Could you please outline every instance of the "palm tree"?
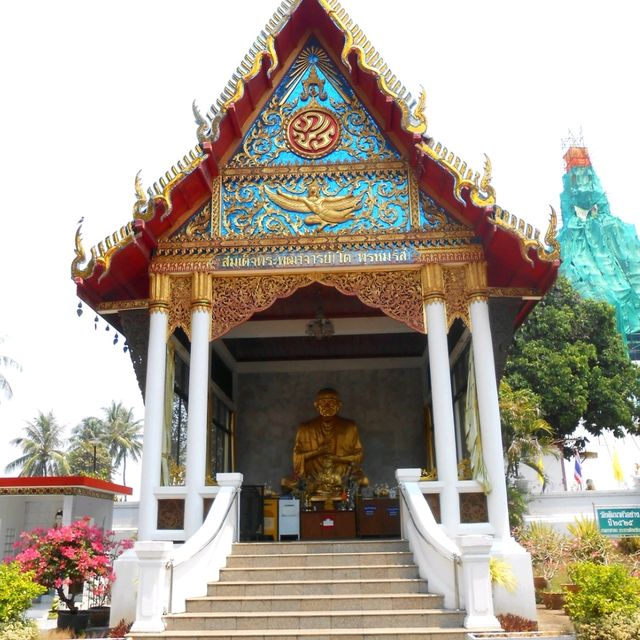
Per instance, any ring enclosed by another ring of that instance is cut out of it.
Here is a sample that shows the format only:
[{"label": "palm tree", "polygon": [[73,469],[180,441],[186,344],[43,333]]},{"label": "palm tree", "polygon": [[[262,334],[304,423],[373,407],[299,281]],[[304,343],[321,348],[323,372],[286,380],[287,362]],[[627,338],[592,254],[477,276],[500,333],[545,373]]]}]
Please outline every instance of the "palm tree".
[{"label": "palm tree", "polygon": [[[0,396],[4,396],[8,400],[10,400],[13,394],[12,388],[9,381],[4,374],[0,370]],[[11,368],[19,371],[21,368],[17,362],[8,356],[0,355],[0,369],[4,369]],[[0,337],[0,346],[4,341],[4,337]]]},{"label": "palm tree", "polygon": [[62,447],[64,427],[58,423],[52,412],[45,415],[40,411],[37,417],[25,427],[26,435],[12,440],[11,444],[22,448],[23,455],[7,465],[6,469],[7,473],[21,468],[20,476],[36,476],[65,475],[69,473],[69,467]]},{"label": "palm tree", "polygon": [[70,443],[71,447],[79,446],[84,443],[89,441],[96,440],[105,441],[104,425],[101,419],[92,416],[81,419],[83,420],[71,430]]},{"label": "palm tree", "polygon": [[109,452],[113,461],[113,468],[117,469],[121,463],[123,468],[122,481],[126,485],[126,464],[129,457],[135,461],[139,460],[142,452],[142,444],[141,421],[134,419],[132,408],[127,409],[119,402],[112,401],[111,406],[103,408],[104,416],[102,420],[104,438],[109,448]]}]

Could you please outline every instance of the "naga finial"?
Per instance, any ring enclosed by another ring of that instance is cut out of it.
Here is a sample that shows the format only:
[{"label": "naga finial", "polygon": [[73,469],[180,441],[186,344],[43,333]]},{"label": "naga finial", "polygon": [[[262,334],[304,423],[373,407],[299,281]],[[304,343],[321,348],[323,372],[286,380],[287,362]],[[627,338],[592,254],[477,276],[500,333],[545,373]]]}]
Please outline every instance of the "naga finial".
[{"label": "naga finial", "polygon": [[197,138],[199,143],[206,141],[206,130],[208,124],[206,120],[202,115],[199,109],[195,100],[194,100],[192,104],[192,109],[196,125],[197,123]]},{"label": "naga finial", "polygon": [[557,239],[556,233],[557,225],[557,215],[553,207],[550,204],[550,216],[549,225],[544,238],[545,244],[549,247],[551,247],[551,251],[545,251],[544,254],[545,259],[550,261],[560,259],[560,245]]},{"label": "naga finial", "polygon": [[71,265],[71,278],[82,277],[86,277],[91,272],[93,265],[93,260],[91,260],[86,265],[82,266],[86,261],[86,253],[82,243],[82,225],[84,221],[84,217],[81,217],[78,223],[78,227],[75,236],[75,245],[74,250],[75,256]]},{"label": "naga finial", "polygon": [[485,153],[485,161],[483,169],[483,173],[480,178],[477,173],[474,179],[475,183],[470,192],[470,196],[473,203],[477,206],[482,207],[495,205],[495,190],[491,184],[492,176],[492,165],[490,159]]},{"label": "naga finial", "polygon": [[418,121],[420,125],[424,127],[423,134],[427,129],[427,120],[425,112],[426,106],[426,92],[425,88],[421,85],[419,97],[413,112],[413,117]]},{"label": "naga finial", "polygon": [[493,192],[493,188],[490,183],[492,179],[492,165],[490,159],[487,154],[483,154],[485,155],[485,161],[483,169],[483,173],[482,177],[480,181],[480,188],[483,192],[488,193]]},{"label": "naga finial", "polygon": [[78,227],[75,236],[75,252],[76,256],[80,261],[84,261],[86,255],[84,248],[82,244],[82,236],[81,232],[84,219],[84,215],[78,222]]},{"label": "naga finial", "polygon": [[135,188],[136,200],[133,207],[133,219],[145,219],[144,217],[147,207],[147,199],[142,186],[141,171],[138,171],[135,178]]}]

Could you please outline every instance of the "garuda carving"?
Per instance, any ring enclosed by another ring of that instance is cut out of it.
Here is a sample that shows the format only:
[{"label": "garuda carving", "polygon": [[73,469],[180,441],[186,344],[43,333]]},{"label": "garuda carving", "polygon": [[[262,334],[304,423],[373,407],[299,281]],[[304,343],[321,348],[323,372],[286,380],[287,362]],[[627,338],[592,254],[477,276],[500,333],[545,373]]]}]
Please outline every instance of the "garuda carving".
[{"label": "garuda carving", "polygon": [[309,186],[308,195],[300,195],[278,194],[265,188],[265,192],[274,203],[287,210],[305,214],[304,221],[306,225],[318,225],[318,230],[322,230],[325,226],[343,223],[353,218],[355,212],[362,208],[364,196],[342,196],[334,197],[320,196],[320,188],[314,183]]}]

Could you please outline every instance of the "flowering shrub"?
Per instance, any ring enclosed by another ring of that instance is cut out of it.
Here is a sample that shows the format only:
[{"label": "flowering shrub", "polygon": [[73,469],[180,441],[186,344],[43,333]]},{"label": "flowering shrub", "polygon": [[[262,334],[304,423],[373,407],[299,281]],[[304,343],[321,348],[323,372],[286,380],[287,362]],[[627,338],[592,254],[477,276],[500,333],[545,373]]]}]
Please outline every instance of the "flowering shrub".
[{"label": "flowering shrub", "polygon": [[632,576],[628,568],[620,564],[604,565],[591,562],[581,562],[573,565],[569,568],[569,576],[578,587],[578,591],[566,593],[566,611],[573,620],[579,623],[587,623],[596,622],[614,613],[619,613],[630,615],[640,611],[640,579]]},{"label": "flowering shrub", "polygon": [[32,573],[24,573],[16,562],[8,564],[0,564],[0,624],[17,619],[30,607],[32,599],[45,592],[45,588],[34,582]]},{"label": "flowering shrub", "polygon": [[37,624],[32,620],[15,619],[5,623],[0,623],[0,640],[37,640],[40,636]]},{"label": "flowering shrub", "polygon": [[607,616],[588,623],[575,623],[577,640],[637,640],[640,636],[640,612],[637,611],[632,613],[619,612],[613,613]]},{"label": "flowering shrub", "polygon": [[570,543],[567,537],[554,530],[552,526],[539,522],[532,522],[527,527],[518,529],[514,533],[518,541],[530,554],[536,574],[550,580],[555,576],[565,559],[566,550]]},{"label": "flowering shrub", "polygon": [[112,569],[114,560],[120,552],[132,546],[131,541],[115,542],[113,532],[104,532],[99,528],[91,526],[89,518],[86,517],[67,526],[48,529],[37,529],[22,533],[16,545],[17,553],[15,560],[21,567],[23,571],[32,571],[36,582],[48,588],[54,588],[60,599],[73,614],[79,611],[74,601],[75,593],[65,594],[65,586],[74,586],[85,582],[110,584],[115,578]]},{"label": "flowering shrub", "polygon": [[612,560],[615,551],[615,547],[612,541],[602,534],[599,530],[596,522],[592,519],[588,519],[576,518],[573,524],[567,526],[568,532],[574,536],[567,547],[567,553],[568,559],[572,562],[589,562],[597,564],[606,564]]}]

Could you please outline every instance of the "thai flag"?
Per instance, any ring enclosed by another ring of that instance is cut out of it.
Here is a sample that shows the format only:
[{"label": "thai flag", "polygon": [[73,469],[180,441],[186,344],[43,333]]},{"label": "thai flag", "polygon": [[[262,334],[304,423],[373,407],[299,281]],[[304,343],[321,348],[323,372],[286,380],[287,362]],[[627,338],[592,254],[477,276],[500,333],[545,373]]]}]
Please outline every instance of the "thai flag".
[{"label": "thai flag", "polygon": [[574,479],[581,488],[583,483],[582,478],[582,469],[580,461],[579,455],[576,451],[575,453],[574,474]]}]

